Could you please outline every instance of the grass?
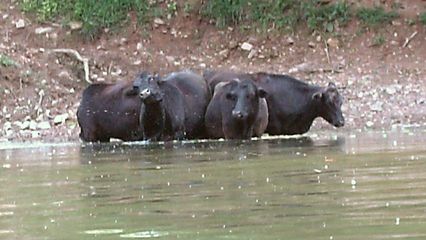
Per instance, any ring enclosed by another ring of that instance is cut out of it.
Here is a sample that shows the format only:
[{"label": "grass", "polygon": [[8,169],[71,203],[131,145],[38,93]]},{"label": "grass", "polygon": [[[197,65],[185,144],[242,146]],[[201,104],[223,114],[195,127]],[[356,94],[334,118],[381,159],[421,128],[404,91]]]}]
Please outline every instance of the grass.
[{"label": "grass", "polygon": [[420,17],[420,22],[424,25],[426,26],[426,12],[422,12],[424,13],[420,14],[419,19]]},{"label": "grass", "polygon": [[379,25],[391,23],[393,19],[394,19],[400,16],[399,15],[396,11],[393,10],[389,12],[387,12],[381,7],[376,6],[373,8],[367,8],[363,7],[358,9],[356,13],[357,18],[365,25],[371,27],[378,27]]},{"label": "grass", "polygon": [[20,1],[22,9],[26,12],[31,12],[36,14],[38,20],[42,22],[57,20],[59,18],[64,22],[75,21],[82,22],[82,26],[81,33],[85,36],[91,38],[95,37],[105,28],[118,28],[123,25],[128,21],[128,13],[134,10],[137,14],[139,22],[143,23],[149,21],[151,12],[157,12],[154,10],[156,3],[151,4],[149,0],[105,0],[101,1],[97,0],[70,0],[66,1],[60,0],[22,0]]},{"label": "grass", "polygon": [[18,66],[18,64],[8,56],[3,54],[0,54],[0,66],[9,67],[14,66]]},{"label": "grass", "polygon": [[[395,10],[387,12],[382,7],[352,9],[350,4],[345,0],[340,0],[325,4],[319,0],[205,0],[199,4],[192,4],[186,1],[166,0],[84,0],[19,0],[22,9],[26,12],[34,13],[40,22],[53,21],[58,21],[66,24],[72,21],[81,22],[82,26],[81,32],[83,36],[94,39],[104,28],[119,29],[128,22],[130,12],[137,14],[140,25],[150,23],[154,17],[165,17],[172,18],[182,12],[186,17],[190,14],[199,14],[202,19],[213,22],[219,27],[238,26],[242,29],[257,27],[255,28],[283,30],[289,29],[293,30],[299,26],[307,26],[311,31],[326,32],[336,32],[340,26],[344,26],[355,16],[367,26],[378,26],[389,23],[399,15]],[[420,18],[422,23],[426,24],[425,12]],[[193,9],[196,5],[198,9]]]},{"label": "grass", "polygon": [[304,19],[306,20],[308,28],[312,30],[317,30],[327,32],[333,32],[337,25],[344,26],[350,20],[351,16],[350,8],[349,4],[345,1],[341,1],[334,4],[322,5],[317,3],[317,1],[308,1],[303,4]]},{"label": "grass", "polygon": [[384,44],[386,40],[384,36],[381,34],[376,35],[373,39],[372,44],[372,46],[380,46]]}]

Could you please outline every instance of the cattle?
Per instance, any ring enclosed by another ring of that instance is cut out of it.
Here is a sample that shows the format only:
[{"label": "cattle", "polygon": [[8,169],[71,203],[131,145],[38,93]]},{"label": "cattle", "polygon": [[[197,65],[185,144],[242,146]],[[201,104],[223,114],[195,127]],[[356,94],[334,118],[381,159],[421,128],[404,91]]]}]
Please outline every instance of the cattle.
[{"label": "cattle", "polygon": [[77,117],[78,123],[81,129],[80,137],[83,141],[90,142],[107,142],[112,138],[117,138],[126,141],[142,140],[143,135],[139,127],[139,118],[141,105],[141,101],[138,95],[138,91],[132,86],[132,82],[123,82],[125,81],[114,84],[108,84],[102,83],[89,85],[83,92],[82,99],[77,111]]},{"label": "cattle", "polygon": [[306,133],[310,128],[313,122],[317,117],[321,117],[331,124],[336,127],[343,127],[345,121],[341,109],[343,100],[334,83],[329,83],[328,86],[322,87],[306,83],[287,75],[271,74],[262,72],[251,74],[229,72],[211,71],[206,71],[203,75],[211,88],[213,88],[219,83],[227,80],[230,76],[237,77],[249,78],[259,87],[263,89],[268,93],[266,97],[269,117],[266,133],[273,135],[290,135]]},{"label": "cattle", "polygon": [[134,86],[139,89],[140,95],[142,102],[140,113],[140,118],[141,128],[144,134],[144,139],[156,141],[160,140],[187,139],[198,138],[204,136],[204,124],[203,126],[205,111],[210,98],[210,94],[208,86],[202,78],[194,73],[187,71],[173,73],[163,78],[145,72],[139,75],[135,81]]},{"label": "cattle", "polygon": [[343,127],[345,122],[341,107],[343,99],[334,83],[330,82],[327,86],[323,87],[309,84],[287,75],[272,74],[260,72],[260,73],[251,74],[256,85],[265,89],[268,93],[266,100],[268,104],[269,114],[269,120],[266,132],[272,135],[289,135],[306,133],[310,128],[313,122],[317,117],[321,117],[331,124],[336,127]]},{"label": "cattle", "polygon": [[267,126],[268,116],[266,102],[264,98],[267,94],[263,89],[259,88],[249,79],[232,78],[225,82],[218,83],[214,88],[214,94],[207,108],[205,123],[208,136],[210,138],[241,139],[249,139],[253,136],[261,136]]}]

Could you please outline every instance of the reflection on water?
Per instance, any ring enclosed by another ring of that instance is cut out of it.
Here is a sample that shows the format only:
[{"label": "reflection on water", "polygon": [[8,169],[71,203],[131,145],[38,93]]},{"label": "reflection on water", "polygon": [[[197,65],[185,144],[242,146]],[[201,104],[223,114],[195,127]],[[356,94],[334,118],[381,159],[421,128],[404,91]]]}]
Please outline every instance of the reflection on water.
[{"label": "reflection on water", "polygon": [[14,145],[0,146],[0,239],[108,239],[133,238],[192,239],[426,239],[426,163],[425,130],[387,133],[366,133],[331,135],[327,133],[313,134],[307,137],[262,139],[248,142],[234,141],[214,141],[156,144],[138,143],[118,143],[99,145],[62,144],[54,145],[44,144]]}]

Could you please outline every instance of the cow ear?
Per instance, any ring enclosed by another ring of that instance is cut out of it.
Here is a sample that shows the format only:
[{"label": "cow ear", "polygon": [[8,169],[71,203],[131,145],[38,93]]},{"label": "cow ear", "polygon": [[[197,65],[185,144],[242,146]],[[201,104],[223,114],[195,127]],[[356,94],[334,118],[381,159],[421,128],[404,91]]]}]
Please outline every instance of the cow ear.
[{"label": "cow ear", "polygon": [[316,92],[312,95],[312,99],[315,100],[321,100],[323,96],[323,94],[320,90],[319,92]]},{"label": "cow ear", "polygon": [[133,88],[129,88],[124,91],[125,96],[133,96],[138,95],[138,92],[139,88],[135,87],[131,87]]},{"label": "cow ear", "polygon": [[265,98],[267,96],[267,92],[262,88],[258,88],[258,94],[260,98]]}]

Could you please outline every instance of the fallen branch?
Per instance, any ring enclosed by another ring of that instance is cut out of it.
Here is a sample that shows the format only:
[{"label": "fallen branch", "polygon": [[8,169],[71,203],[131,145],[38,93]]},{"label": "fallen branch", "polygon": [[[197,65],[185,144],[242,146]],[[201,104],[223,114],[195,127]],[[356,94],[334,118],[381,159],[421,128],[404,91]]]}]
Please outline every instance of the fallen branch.
[{"label": "fallen branch", "polygon": [[52,51],[55,53],[64,53],[72,55],[79,61],[83,63],[85,75],[85,81],[91,84],[92,82],[89,77],[89,59],[81,56],[78,51],[77,51],[73,49],[53,49]]},{"label": "fallen branch", "polygon": [[407,38],[406,39],[404,45],[403,43],[403,48],[407,47],[409,43],[418,33],[416,30],[413,34],[412,34]]}]

